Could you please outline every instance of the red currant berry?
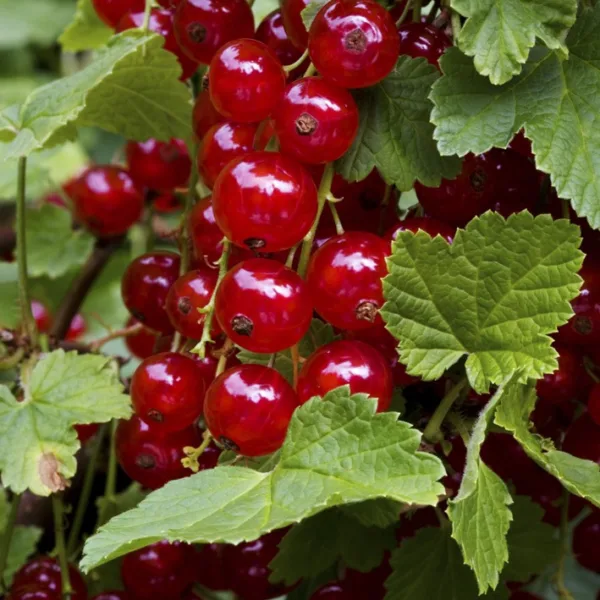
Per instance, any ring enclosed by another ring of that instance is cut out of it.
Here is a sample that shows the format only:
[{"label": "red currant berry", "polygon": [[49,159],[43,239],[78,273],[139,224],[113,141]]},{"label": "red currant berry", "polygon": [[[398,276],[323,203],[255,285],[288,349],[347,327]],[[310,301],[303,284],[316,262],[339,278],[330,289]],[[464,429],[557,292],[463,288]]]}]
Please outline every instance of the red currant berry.
[{"label": "red currant berry", "polygon": [[208,89],[201,91],[198,95],[195,102],[192,116],[193,122],[193,128],[195,135],[198,140],[202,140],[204,136],[212,126],[226,120],[213,106]]},{"label": "red currant berry", "polygon": [[153,138],[145,142],[128,142],[125,149],[129,172],[136,183],[141,187],[145,187],[155,190],[169,190],[187,185],[191,169],[191,162],[184,140],[174,139],[167,143],[158,141]]},{"label": "red currant berry", "polygon": [[312,310],[309,293],[304,281],[295,271],[274,260],[257,258],[242,262],[228,272],[218,288],[215,301],[215,314],[222,329],[234,342],[243,348],[254,352],[265,353],[277,352],[290,347],[299,342],[308,330],[312,317]]},{"label": "red currant berry", "polygon": [[587,406],[589,415],[594,422],[600,427],[600,383],[596,383],[592,389],[588,397]]},{"label": "red currant berry", "polygon": [[455,235],[456,229],[445,223],[436,219],[428,217],[409,217],[393,225],[384,235],[384,239],[391,242],[397,238],[399,232],[406,231],[410,231],[414,233],[418,231],[423,231],[433,237],[438,235],[451,244]]},{"label": "red currant berry", "polygon": [[217,224],[215,219],[211,197],[207,197],[197,202],[190,213],[189,222],[189,228],[195,255],[198,260],[204,259],[209,264],[216,263],[222,255],[224,234]]},{"label": "red currant berry", "polygon": [[317,192],[314,182],[306,170],[292,159],[278,153],[254,152],[229,163],[221,173],[214,187],[213,202],[215,219],[220,228],[233,243],[241,247],[264,252],[275,252],[290,248],[303,239],[313,224],[317,210]]},{"label": "red currant berry", "polygon": [[283,443],[291,417],[298,404],[297,396],[287,381],[276,370],[257,364],[245,364],[226,371],[211,384],[205,396],[204,416],[207,427],[216,440],[227,448],[248,456],[259,456],[271,453],[278,449]]},{"label": "red currant berry", "polygon": [[492,432],[487,435],[481,451],[481,456],[485,464],[490,468],[499,476],[506,481],[513,481],[517,486],[522,485],[527,485],[527,482],[532,479],[538,467],[525,453],[521,445],[516,441],[512,435],[496,432]]},{"label": "red currant berry", "polygon": [[[162,336],[144,326],[139,332],[125,337],[125,344],[132,355],[142,360],[157,353],[166,351],[171,347],[172,341],[172,336]],[[131,327],[139,322],[134,318],[130,317],[127,323],[127,327]]]},{"label": "red currant berry", "polygon": [[182,0],[157,0],[158,4],[164,7],[165,8],[175,8],[180,4]]},{"label": "red currant berry", "polygon": [[393,389],[393,378],[392,373],[383,356],[376,350],[363,342],[342,340],[329,343],[316,350],[303,365],[298,380],[297,392],[300,403],[304,403],[316,396],[323,397],[328,392],[340,386],[349,385],[351,394],[364,393],[378,400],[378,413],[387,410],[390,406]]},{"label": "red currant berry", "polygon": [[201,442],[200,434],[195,426],[171,434],[157,435],[157,431],[138,417],[134,415],[129,421],[121,421],[117,427],[116,440],[116,452],[119,463],[127,475],[133,480],[150,489],[156,489],[161,487],[169,481],[192,475],[192,470],[183,467],[181,461],[184,457],[183,448],[186,446],[197,447]]},{"label": "red currant berry", "polygon": [[325,584],[318,589],[311,595],[310,600],[355,600],[355,596],[349,584],[344,581],[336,581]]},{"label": "red currant berry", "polygon": [[174,192],[163,192],[152,198],[152,204],[153,208],[157,213],[168,214],[178,211],[181,207],[181,203],[179,198]]},{"label": "red currant berry", "polygon": [[126,555],[123,560],[121,568],[122,579],[127,590],[138,600],[179,600],[180,596],[193,581],[193,572],[195,557],[195,552],[193,546],[179,542],[160,541]]},{"label": "red currant berry", "polygon": [[99,425],[95,423],[90,424],[75,425],[75,428],[79,442],[83,445],[93,437],[99,429]]},{"label": "red currant berry", "polygon": [[144,205],[144,198],[127,171],[117,166],[110,165],[90,167],[69,185],[68,192],[73,204],[75,218],[94,234],[100,237],[118,236],[124,234],[141,216]]},{"label": "red currant berry", "polygon": [[254,19],[250,5],[244,0],[212,0],[208,2],[201,0],[181,0],[175,14],[174,25],[176,37],[181,47],[188,56],[198,62],[205,64],[209,64],[214,54],[227,42],[240,38],[251,38],[254,34]]},{"label": "red currant berry", "polygon": [[331,0],[317,14],[310,29],[308,46],[310,57],[317,71],[325,78],[342,87],[351,88],[369,87],[380,81],[388,75],[395,65],[399,55],[399,40],[395,24],[388,12],[385,8],[373,0]]},{"label": "red currant berry", "polygon": [[[191,271],[180,277],[170,288],[166,301],[166,309],[173,327],[184,336],[197,340],[201,338],[204,326],[205,315],[200,313],[199,309],[205,308],[210,301],[216,287],[218,276],[218,270],[204,266],[203,268]],[[221,332],[213,326],[213,334],[217,335]]]},{"label": "red currant berry", "polygon": [[[180,46],[177,40],[174,29],[174,14],[173,10],[152,9],[148,29],[163,36],[164,40],[164,49],[175,55],[182,69],[180,80],[184,81],[190,78],[198,69],[198,63],[187,56]],[[141,12],[134,12],[126,14],[119,22],[117,28],[118,32],[141,27],[144,22],[144,13],[142,8]]]},{"label": "red currant berry", "polygon": [[65,339],[69,341],[74,341],[81,337],[85,333],[86,329],[86,323],[84,317],[78,312],[73,318],[71,322],[67,333]]},{"label": "red currant berry", "polygon": [[[392,569],[389,562],[389,555],[386,556],[380,565],[374,569],[365,573],[350,569],[346,571],[345,581],[349,589],[353,590],[358,599],[369,598],[369,600],[384,600],[384,596],[387,594],[384,586],[385,582],[392,573]],[[415,521],[414,515],[411,521]],[[436,516],[432,509],[433,516]]]},{"label": "red currant berry", "polygon": [[333,85],[319,77],[309,77],[298,80],[288,86],[274,113],[273,117],[281,151],[304,163],[317,164],[330,162],[339,158],[350,148],[358,129],[358,109],[354,100],[347,90]]},{"label": "red currant berry", "polygon": [[307,50],[308,42],[308,32],[304,24],[301,13],[310,4],[310,0],[282,0],[280,4],[283,23],[286,33],[293,45],[301,51]]},{"label": "red currant berry", "polygon": [[439,60],[443,54],[452,44],[451,40],[442,30],[437,28],[430,24],[418,22],[409,22],[401,25],[398,29],[398,33],[400,41],[400,55],[407,55],[413,58],[423,57],[431,64],[438,67]]},{"label": "red currant berry", "polygon": [[531,415],[530,419],[534,426],[537,433],[544,437],[553,439],[558,445],[562,441],[562,437],[572,422],[579,405],[577,400],[569,400],[558,403],[553,403],[540,397]]},{"label": "red currant berry", "polygon": [[[12,585],[13,593],[25,588],[32,590],[35,586],[36,590],[48,592],[48,597],[53,598],[55,593],[57,598],[62,597],[62,583],[60,566],[57,560],[46,556],[42,556],[27,563],[18,570],[14,577]],[[81,574],[73,565],[69,565],[69,578],[73,592],[71,596],[72,600],[87,600],[87,588],[84,580]]]},{"label": "red currant berry", "polygon": [[7,598],[7,600],[62,600],[62,594],[57,591],[53,591],[45,589],[40,589],[35,585],[27,585],[16,589],[13,588]]},{"label": "red currant berry", "polygon": [[192,425],[202,412],[205,385],[204,380],[194,361],[184,355],[171,352],[165,352],[145,359],[136,369],[131,382],[131,397],[134,410],[139,417],[151,425],[155,431],[168,432],[180,431]]},{"label": "red currant berry", "polygon": [[36,327],[40,333],[48,333],[52,325],[52,318],[48,309],[42,302],[35,300],[31,300],[31,309],[33,317],[36,323]]},{"label": "red currant berry", "polygon": [[110,27],[115,28],[122,17],[127,13],[133,11],[144,11],[144,0],[92,0],[93,5],[96,12],[102,21]]},{"label": "red currant berry", "polygon": [[120,591],[114,590],[116,591],[111,591],[103,592],[93,597],[92,600],[131,600],[129,595],[124,591]]},{"label": "red currant berry", "polygon": [[600,464],[600,426],[593,421],[589,414],[584,413],[576,419],[567,430],[563,443],[563,450],[568,453],[583,459],[592,461]]},{"label": "red currant berry", "polygon": [[179,278],[180,258],[177,254],[166,251],[156,251],[139,256],[130,263],[123,276],[121,290],[124,304],[135,318],[146,326],[156,331],[169,335],[173,329],[165,308],[166,298],[171,285]]},{"label": "red currant berry", "polygon": [[508,146],[509,149],[520,154],[525,158],[532,160],[534,159],[534,154],[533,154],[531,141],[525,137],[525,133],[524,130],[520,130],[512,139]]},{"label": "red currant berry", "polygon": [[585,518],[575,527],[573,535],[573,551],[579,563],[585,568],[595,572],[600,573],[600,555],[597,550],[600,546],[600,512],[596,511]]},{"label": "red currant berry", "polygon": [[227,121],[211,127],[204,137],[198,155],[198,169],[206,186],[212,189],[218,176],[226,165],[232,160],[245,155],[252,151],[257,128],[256,124],[242,123],[235,123]]},{"label": "red currant berry", "polygon": [[195,573],[195,581],[205,587],[211,590],[225,590],[229,588],[229,572],[228,565],[225,564],[225,550],[226,546],[223,544],[212,543],[203,545],[197,552],[197,556]]},{"label": "red currant berry", "polygon": [[370,233],[354,232],[348,232],[332,238],[316,251],[309,262],[307,280],[315,310],[327,321],[335,327],[351,330],[365,328],[382,323],[379,311],[384,302],[381,279],[387,274],[385,259],[389,251],[387,243],[382,239]]}]

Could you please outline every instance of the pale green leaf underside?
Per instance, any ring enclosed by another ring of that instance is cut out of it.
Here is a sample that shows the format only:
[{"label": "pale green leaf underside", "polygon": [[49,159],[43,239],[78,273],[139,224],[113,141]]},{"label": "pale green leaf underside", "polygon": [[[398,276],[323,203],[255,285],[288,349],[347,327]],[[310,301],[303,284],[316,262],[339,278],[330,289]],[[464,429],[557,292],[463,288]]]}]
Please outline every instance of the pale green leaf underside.
[{"label": "pale green leaf underside", "polygon": [[559,53],[535,47],[521,74],[503,86],[495,86],[476,72],[472,60],[455,49],[450,49],[441,60],[444,76],[434,84],[431,97],[435,105],[431,120],[436,126],[435,134],[441,154],[480,154],[493,146],[506,147],[514,134],[524,127],[526,135],[532,142],[537,168],[551,176],[552,183],[561,198],[569,199],[578,215],[586,217],[593,228],[600,228],[600,98],[598,91],[600,87],[600,35],[600,3],[595,9],[584,11],[567,37],[566,44],[569,49],[569,59],[565,60]]},{"label": "pale green leaf underside", "polygon": [[380,83],[372,87],[354,92],[360,114],[359,130],[353,144],[344,156],[336,162],[335,169],[348,181],[363,180],[376,167],[387,183],[392,184],[402,191],[412,190],[415,180],[430,186],[439,186],[442,177],[451,178],[458,172],[461,162],[454,158],[442,158],[433,139],[433,127],[430,122],[431,103],[428,96],[432,85],[439,76],[438,70],[423,59],[412,59],[406,56],[401,56],[392,72]]},{"label": "pale green leaf underside", "polygon": [[466,54],[474,57],[475,67],[480,74],[488,76],[493,84],[504,84],[521,71],[537,38],[541,39],[548,47],[569,53],[563,41],[568,29],[574,24],[577,10],[577,0],[451,0],[452,8],[468,19],[461,30],[458,42],[460,49]]},{"label": "pale green leaf underside", "polygon": [[262,534],[300,521],[329,507],[381,497],[408,503],[434,505],[443,488],[437,481],[444,473],[442,463],[435,457],[418,451],[421,435],[407,423],[398,420],[395,413],[375,414],[375,402],[362,396],[349,396],[349,388],[337,388],[322,400],[315,398],[297,409],[292,419],[279,461],[271,472],[260,472],[241,467],[221,466],[169,484],[148,496],[137,508],[113,519],[87,542],[82,566],[87,570],[121,555],[164,538],[192,542],[237,542],[256,539]]},{"label": "pale green leaf underside", "polygon": [[30,375],[24,374],[25,381],[29,378],[25,388],[23,400],[19,402],[5,385],[0,387],[0,467],[3,485],[18,494],[29,488],[35,494],[46,496],[60,488],[63,481],[73,476],[76,469],[75,453],[80,446],[73,425],[106,422],[113,418],[127,418],[131,415],[130,398],[122,393],[123,387],[118,378],[116,370],[108,357],[89,354],[79,356],[74,352],[68,353],[58,350],[47,355],[38,362]]},{"label": "pale green leaf underside", "polygon": [[467,355],[466,368],[470,384],[478,392],[488,391],[490,383],[498,384],[517,369],[521,369],[521,379],[539,378],[556,370],[556,354],[548,335],[568,320],[572,313],[569,302],[577,295],[581,281],[577,273],[584,257],[578,248],[580,242],[579,229],[565,220],[553,221],[549,215],[533,217],[527,212],[513,214],[506,220],[497,213],[489,212],[469,222],[464,230],[459,230],[451,246],[439,236],[432,239],[425,233],[401,233],[394,244],[392,256],[388,260],[389,275],[384,279],[385,304],[381,312],[388,328],[400,342],[400,357],[410,373],[431,380],[438,378],[461,358]]},{"label": "pale green leaf underside", "polygon": [[312,24],[317,14],[320,10],[327,2],[326,0],[313,0],[307,4],[305,8],[301,11],[301,15],[305,28],[309,31]]},{"label": "pale green leaf underside", "polygon": [[60,36],[59,41],[65,51],[72,52],[98,48],[106,44],[113,34],[112,29],[105,25],[98,16],[94,8],[91,0],[77,0],[76,12],[72,21]]},{"label": "pale green leaf underside", "polygon": [[[174,55],[162,49],[163,37],[156,34],[144,33],[135,30],[116,35],[88,67],[72,75],[41,87],[32,92],[21,108],[16,133],[11,132],[11,142],[0,146],[0,156],[6,158],[29,155],[33,151],[62,142],[74,136],[76,126],[95,126],[122,135],[128,139],[145,140],[152,137],[163,140],[173,137],[186,138],[190,131],[191,108],[190,95],[186,86],[178,80],[180,67]],[[3,140],[7,135],[7,128],[0,132]]]},{"label": "pale green leaf underside", "polygon": [[529,417],[535,405],[536,399],[535,385],[512,384],[506,391],[496,412],[495,419],[496,424],[511,432],[529,456],[543,468],[558,479],[570,492],[585,498],[597,506],[600,506],[600,465],[588,460],[584,460],[561,451],[555,450],[551,441],[532,433],[529,429]]}]

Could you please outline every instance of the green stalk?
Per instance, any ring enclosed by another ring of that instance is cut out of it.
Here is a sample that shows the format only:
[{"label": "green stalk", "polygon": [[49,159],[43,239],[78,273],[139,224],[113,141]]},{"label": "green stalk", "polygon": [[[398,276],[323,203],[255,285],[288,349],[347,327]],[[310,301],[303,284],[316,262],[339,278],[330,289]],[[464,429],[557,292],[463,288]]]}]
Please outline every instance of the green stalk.
[{"label": "green stalk", "polygon": [[54,522],[54,528],[56,549],[60,566],[62,590],[62,597],[67,599],[71,598],[73,591],[70,580],[63,525],[64,509],[62,498],[59,494],[52,494],[52,503]]},{"label": "green stalk", "polygon": [[5,589],[4,574],[9,554],[10,546],[16,522],[19,507],[21,499],[21,495],[15,495],[12,499],[5,529],[2,538],[2,543],[0,547],[0,587],[3,591]]},{"label": "green stalk", "polygon": [[423,437],[430,442],[437,442],[439,436],[440,428],[443,422],[455,401],[457,400],[462,392],[469,385],[466,377],[455,384],[446,394],[436,409],[428,423],[423,433]]},{"label": "green stalk", "polygon": [[413,0],[413,21],[416,22],[420,22],[421,18],[422,8],[422,0]]}]

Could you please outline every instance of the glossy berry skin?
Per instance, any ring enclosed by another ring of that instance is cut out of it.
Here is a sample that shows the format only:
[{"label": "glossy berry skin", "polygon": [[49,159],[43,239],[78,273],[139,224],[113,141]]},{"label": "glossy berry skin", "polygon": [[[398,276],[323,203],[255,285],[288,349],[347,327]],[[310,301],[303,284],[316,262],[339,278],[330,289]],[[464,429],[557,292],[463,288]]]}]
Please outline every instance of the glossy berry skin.
[{"label": "glossy berry skin", "polygon": [[191,58],[200,63],[209,64],[217,50],[230,41],[240,38],[251,38],[254,34],[254,19],[251,8],[245,0],[212,0],[208,3],[204,0],[181,0],[175,13],[174,26],[177,39],[184,52]]},{"label": "glossy berry skin", "polygon": [[259,456],[271,453],[278,449],[283,443],[291,417],[298,404],[298,398],[289,383],[275,370],[258,364],[245,364],[226,371],[215,380],[208,389],[205,397],[204,416],[207,427],[217,442],[227,448],[246,456]]},{"label": "glossy berry skin", "polygon": [[318,589],[311,595],[310,600],[355,600],[355,597],[349,584],[343,581],[336,581],[325,584]]},{"label": "glossy berry skin", "polygon": [[310,296],[305,282],[296,272],[274,260],[258,258],[244,261],[232,269],[226,274],[217,291],[215,302],[215,314],[222,329],[236,344],[247,350],[262,353],[273,353],[289,348],[300,341],[308,330],[312,317],[312,309]]},{"label": "glossy berry skin", "polygon": [[600,574],[600,555],[597,550],[600,546],[600,512],[596,510],[595,512],[589,515],[584,519],[575,527],[573,535],[573,552],[578,562],[585,568]]},{"label": "glossy berry skin", "polygon": [[543,379],[537,380],[536,389],[538,396],[541,400],[555,404],[561,404],[574,399],[585,399],[591,386],[592,382],[584,367],[582,354],[575,348],[556,343],[555,348],[559,355],[558,360],[558,368],[553,373],[545,375]]},{"label": "glossy berry skin", "polygon": [[[158,352],[166,351],[170,348],[172,341],[172,336],[162,336],[144,326],[139,332],[133,335],[129,335],[124,338],[125,344],[132,355],[142,360]],[[130,317],[127,323],[127,328],[138,323],[134,317]]]},{"label": "glossy berry skin", "polygon": [[68,187],[68,193],[73,203],[74,215],[76,219],[90,231],[98,237],[107,237],[123,235],[141,216],[144,205],[143,196],[130,175],[126,170],[116,166],[107,165],[90,167],[75,179]]},{"label": "glossy berry skin", "polygon": [[212,189],[218,176],[226,165],[232,160],[252,152],[257,126],[249,123],[236,123],[227,121],[211,127],[204,137],[198,155],[198,169],[206,186]]},{"label": "glossy berry skin", "polygon": [[[163,36],[164,40],[163,48],[175,55],[182,69],[180,80],[184,81],[190,78],[198,69],[198,63],[187,56],[180,46],[177,40],[174,29],[174,14],[173,10],[153,9],[151,11],[148,29]],[[119,32],[130,29],[139,28],[143,25],[144,19],[144,11],[142,6],[141,12],[134,12],[126,14],[118,23],[117,30]]]},{"label": "glossy berry skin", "polygon": [[563,450],[577,457],[596,462],[600,465],[600,426],[595,423],[588,413],[583,413],[571,424],[566,433],[563,443]]},{"label": "glossy berry skin", "polygon": [[338,85],[347,88],[359,88],[371,86],[385,78],[395,66],[399,53],[399,41],[395,24],[387,10],[373,0],[331,0],[317,14],[310,29],[308,47],[310,57],[320,75]]},{"label": "glossy berry skin", "polygon": [[600,427],[600,383],[596,383],[589,394],[587,403],[588,413],[591,419]]},{"label": "glossy berry skin", "polygon": [[398,32],[400,43],[400,55],[407,55],[413,58],[424,58],[431,64],[438,67],[439,60],[446,49],[452,45],[450,38],[441,30],[428,23],[416,22],[405,22],[398,28]]},{"label": "glossy berry skin", "polygon": [[189,228],[195,255],[198,260],[203,260],[210,264],[216,263],[222,254],[224,234],[216,223],[211,196],[197,202],[194,206],[190,214],[189,221]]},{"label": "glossy berry skin", "polygon": [[[16,594],[22,589],[32,590],[35,586],[38,590],[48,592],[48,597],[52,598],[55,593],[57,598],[61,597],[62,586],[60,566],[57,560],[46,556],[42,556],[27,563],[18,570],[14,577],[12,585],[12,594]],[[73,565],[69,565],[69,576],[71,585],[73,589],[73,593],[71,597],[74,600],[87,600],[87,588],[84,580],[81,574]]]},{"label": "glossy berry skin", "polygon": [[102,21],[110,27],[115,28],[121,18],[129,12],[144,11],[144,4],[145,0],[91,0],[96,12]]},{"label": "glossy berry skin", "polygon": [[86,323],[84,317],[78,312],[73,318],[71,322],[65,338],[68,341],[74,341],[81,337],[85,333],[86,329]]},{"label": "glossy berry skin", "polygon": [[348,91],[334,85],[319,77],[307,77],[294,82],[288,86],[273,115],[275,130],[279,140],[281,152],[291,156],[304,163],[315,164],[325,163],[338,159],[348,150],[356,135],[358,128],[358,109],[354,100]]},{"label": "glossy berry skin", "polygon": [[7,600],[62,600],[62,594],[57,591],[53,591],[39,588],[35,585],[27,585],[16,589],[12,589],[10,593],[7,597]]},{"label": "glossy berry skin", "polygon": [[180,596],[193,581],[193,566],[195,558],[195,552],[193,546],[179,542],[160,541],[126,555],[123,560],[121,568],[122,579],[126,589],[133,595],[136,600],[153,600],[158,598],[166,600],[179,600]]},{"label": "glossy berry skin", "polygon": [[132,600],[130,595],[124,591],[116,590],[114,591],[103,592],[93,597],[92,600]]},{"label": "glossy berry skin", "polygon": [[283,23],[287,35],[294,46],[303,52],[308,47],[308,32],[304,24],[301,14],[304,9],[310,4],[310,0],[282,0],[280,4]]},{"label": "glossy berry skin", "polygon": [[364,393],[378,400],[378,413],[387,410],[390,406],[393,389],[393,375],[384,357],[374,348],[360,341],[340,340],[325,345],[315,351],[304,363],[298,378],[297,394],[300,402],[304,403],[316,396],[324,397],[327,392],[344,385],[349,385],[351,394]]},{"label": "glossy berry skin", "polygon": [[290,248],[303,239],[313,224],[317,210],[317,192],[314,182],[306,170],[295,161],[279,153],[269,152],[255,152],[229,162],[218,178],[213,191],[213,205],[216,222],[225,235],[236,245],[262,252],[275,252]]},{"label": "glossy berry skin", "polygon": [[282,66],[274,52],[267,46],[261,42],[249,39],[238,39],[227,44],[218,50],[210,63],[209,78],[209,90],[212,103],[219,113],[236,122],[257,123],[267,118],[280,100],[285,87],[286,76]]},{"label": "glossy berry skin", "polygon": [[409,217],[398,222],[385,232],[384,239],[390,242],[394,241],[400,232],[405,231],[409,231],[415,233],[419,231],[423,231],[433,237],[439,235],[450,244],[452,244],[456,229],[446,223],[430,217]]},{"label": "glossy berry skin", "polygon": [[[218,271],[206,266],[189,272],[179,278],[170,288],[166,301],[166,309],[174,329],[184,336],[197,340],[201,338],[204,326],[205,315],[200,313],[199,309],[205,308],[210,301],[216,286],[218,277]],[[217,334],[221,332],[213,326],[213,333]]]},{"label": "glossy berry skin", "polygon": [[208,89],[201,91],[196,98],[192,115],[192,122],[194,134],[198,140],[201,140],[211,127],[226,120],[224,116],[219,113],[213,106]]},{"label": "glossy berry skin", "polygon": [[136,369],[131,382],[131,397],[134,410],[138,416],[152,426],[152,429],[158,432],[174,432],[182,430],[192,425],[202,412],[205,385],[204,380],[194,361],[186,356],[172,352],[166,352],[146,358]]},{"label": "glossy berry skin", "polygon": [[315,311],[336,328],[351,330],[366,328],[382,322],[379,310],[384,303],[381,279],[387,275],[385,259],[389,251],[388,244],[382,239],[370,233],[356,232],[347,232],[329,240],[314,253],[309,263],[307,275],[307,281]]},{"label": "glossy berry skin", "polygon": [[37,328],[40,333],[48,333],[52,325],[52,317],[47,307],[41,302],[37,300],[31,300],[31,311]]},{"label": "glossy berry skin", "polygon": [[156,251],[139,256],[133,260],[127,268],[123,276],[121,290],[124,303],[132,315],[147,327],[161,333],[168,334],[172,333],[173,329],[165,308],[166,298],[171,285],[179,278],[180,258],[177,254],[166,251]]},{"label": "glossy berry skin", "polygon": [[129,421],[120,421],[116,432],[116,452],[119,463],[127,475],[133,480],[138,482],[144,487],[151,489],[159,488],[169,481],[186,477],[192,474],[191,470],[182,466],[181,461],[184,457],[183,448],[187,446],[198,447],[202,441],[197,428],[193,426],[178,432],[162,435],[138,417],[134,415]]},{"label": "glossy berry skin", "polygon": [[188,184],[191,168],[191,163],[187,148],[184,141],[179,139],[174,139],[169,142],[161,142],[151,138],[145,142],[128,142],[125,148],[125,152],[129,171],[132,177],[138,186],[158,190],[168,191]]}]

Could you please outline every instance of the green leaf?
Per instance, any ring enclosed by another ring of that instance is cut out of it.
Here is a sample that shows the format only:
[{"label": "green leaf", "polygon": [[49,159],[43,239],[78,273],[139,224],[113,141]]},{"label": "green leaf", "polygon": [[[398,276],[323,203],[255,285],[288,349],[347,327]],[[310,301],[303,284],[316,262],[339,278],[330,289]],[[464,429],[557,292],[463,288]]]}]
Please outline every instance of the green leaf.
[{"label": "green leaf", "polygon": [[409,373],[429,380],[436,379],[463,357],[467,355],[466,368],[470,384],[479,393],[488,391],[490,383],[497,384],[517,369],[521,369],[521,380],[540,377],[557,369],[556,354],[548,335],[568,320],[572,313],[569,301],[577,296],[581,281],[577,274],[584,256],[578,248],[580,242],[579,229],[565,220],[554,221],[548,214],[534,218],[527,211],[511,215],[507,221],[497,213],[489,212],[472,220],[463,231],[459,229],[451,246],[439,236],[432,239],[425,233],[401,233],[393,246],[393,254],[388,260],[389,275],[384,279],[384,295],[386,299],[382,314],[389,330],[400,342],[400,359],[407,365]]},{"label": "green leaf", "polygon": [[[392,553],[391,563],[393,571],[386,583],[387,591],[386,600],[475,600],[478,596],[477,587],[473,574],[463,562],[459,548],[451,537],[448,528],[428,528],[419,530],[414,538],[403,540],[399,548]],[[507,599],[509,594],[503,586],[496,591],[481,597],[487,599]]]},{"label": "green leaf", "polygon": [[385,528],[399,521],[399,517],[402,506],[400,503],[384,498],[380,498],[348,505],[340,507],[340,510],[357,521],[365,527],[373,527]]},{"label": "green leaf", "polygon": [[99,515],[99,522],[104,523],[122,513],[134,508],[147,496],[147,492],[144,491],[138,483],[133,483],[123,491],[111,497],[102,496],[96,499],[96,504]]},{"label": "green leaf", "polygon": [[58,40],[65,51],[72,52],[98,48],[106,44],[113,34],[113,30],[106,26],[98,16],[94,8],[91,0],[77,0],[77,5],[75,14],[73,20],[67,27]]},{"label": "green leaf", "polygon": [[521,75],[502,86],[495,86],[477,73],[471,60],[456,49],[449,49],[440,62],[444,75],[433,87],[431,97],[435,105],[431,120],[436,126],[435,135],[441,153],[464,155],[469,152],[480,154],[493,146],[506,147],[514,134],[524,127],[526,135],[532,142],[537,168],[551,176],[551,181],[561,198],[569,199],[578,215],[586,217],[593,228],[600,228],[600,163],[596,160],[600,150],[600,138],[595,125],[600,117],[600,71],[596,68],[600,57],[600,38],[596,34],[600,28],[600,4],[593,10],[584,10],[567,38],[570,60],[565,60],[559,53],[539,48],[534,49]]},{"label": "green leaf", "polygon": [[73,230],[71,214],[69,210],[47,203],[39,209],[29,209],[26,214],[26,227],[28,266],[30,276],[35,277],[46,275],[51,278],[59,277],[75,267],[82,265],[87,259],[92,250],[94,243],[94,238],[83,229]]},{"label": "green leaf", "polygon": [[[574,600],[597,600],[600,587],[600,574],[591,571],[582,567],[573,555],[567,555],[564,562],[564,584]],[[556,584],[556,567],[554,565],[541,575],[537,577],[533,583],[527,586],[527,590],[546,600],[564,600],[565,596],[559,594]]]},{"label": "green leaf", "polygon": [[18,266],[16,262],[8,263],[4,262],[0,262],[0,326],[4,327],[13,328],[19,323],[21,319],[17,281],[18,281]]},{"label": "green leaf", "polygon": [[555,449],[552,441],[532,433],[529,429],[530,425],[529,417],[535,406],[536,398],[535,385],[527,385],[513,384],[507,388],[498,408],[495,417],[496,424],[511,432],[529,456],[543,468],[558,479],[571,493],[581,496],[600,507],[600,467],[597,463],[579,458]]},{"label": "green leaf", "polygon": [[534,575],[541,573],[547,567],[557,561],[561,550],[560,543],[555,528],[548,524],[543,522],[544,512],[540,505],[533,502],[530,498],[522,496],[515,496],[512,508],[513,518],[507,537],[509,553],[509,561],[503,572],[503,579],[507,581],[527,582]]},{"label": "green leaf", "polygon": [[467,449],[467,456],[464,473],[459,491],[455,499],[450,501],[448,507],[448,515],[452,524],[452,536],[459,544],[466,564],[474,570],[480,593],[485,593],[488,588],[496,589],[499,582],[499,575],[508,559],[508,549],[506,537],[512,517],[511,511],[508,507],[513,501],[505,483],[482,462],[480,455],[481,447],[485,440],[487,431],[493,419],[496,408],[508,384],[519,379],[520,374],[516,371],[502,384],[481,412],[473,428]]},{"label": "green leaf", "polygon": [[474,64],[479,73],[490,78],[493,84],[503,84],[519,73],[538,37],[551,49],[559,49],[567,56],[568,50],[564,42],[568,29],[575,23],[578,0],[452,0],[452,8],[468,19],[461,30],[458,40],[459,47],[466,55],[474,57]]},{"label": "green leaf", "polygon": [[306,6],[301,12],[301,17],[305,27],[308,32],[317,14],[320,10],[327,2],[327,0],[314,0],[309,3]]},{"label": "green leaf", "polygon": [[[309,330],[303,339],[299,343],[298,351],[301,358],[307,358],[318,348],[339,338],[335,334],[331,325],[317,319],[313,319]],[[285,350],[276,354],[274,368],[281,374],[291,383],[293,382],[293,363],[290,350]],[[262,354],[251,352],[246,350],[242,350],[237,354],[237,358],[243,363],[247,363],[268,365],[271,358],[271,354]]]},{"label": "green leaf", "polygon": [[255,0],[252,5],[252,10],[254,17],[254,21],[257,27],[266,16],[272,12],[280,8],[278,0]]},{"label": "green leaf", "polygon": [[339,508],[334,508],[322,512],[293,527],[286,535],[279,545],[279,552],[269,565],[272,572],[271,579],[274,583],[283,581],[287,585],[291,585],[303,578],[311,578],[317,576],[342,559],[347,567],[367,572],[379,565],[383,559],[386,550],[391,550],[396,544],[393,528],[384,529],[362,526],[354,519],[345,515]]},{"label": "green leaf", "polygon": [[422,58],[417,59],[401,56],[391,74],[377,85],[353,92],[361,114],[358,133],[350,149],[335,165],[336,170],[347,181],[363,180],[376,167],[388,184],[393,184],[402,191],[411,190],[416,179],[427,186],[439,186],[442,177],[449,178],[455,176],[461,163],[454,158],[442,158],[433,139],[433,127],[430,122],[431,103],[428,98],[431,86],[440,77],[437,69]]},{"label": "green leaf", "polygon": [[117,371],[109,358],[96,355],[79,355],[58,350],[44,356],[33,368],[26,364],[21,375],[22,397],[15,398],[7,386],[0,386],[0,465],[3,485],[18,494],[29,488],[35,494],[46,496],[65,487],[65,481],[74,475],[76,468],[75,453],[80,446],[73,425],[78,424],[105,422],[113,418],[128,418],[131,413],[129,397],[123,394]]},{"label": "green leaf", "polygon": [[88,67],[70,76],[41,87],[34,91],[21,107],[16,134],[5,126],[0,133],[4,138],[9,132],[13,139],[0,149],[0,154],[6,158],[30,155],[33,151],[73,138],[76,126],[96,126],[130,139],[143,140],[153,137],[164,141],[173,137],[186,138],[190,134],[191,104],[189,90],[179,79],[180,67],[175,56],[162,48],[163,36],[134,30],[116,35]]},{"label": "green leaf", "polygon": [[351,396],[346,386],[331,392],[322,400],[314,398],[297,409],[292,418],[278,463],[271,472],[260,472],[241,467],[221,466],[169,484],[148,496],[139,507],[112,520],[87,542],[82,566],[88,570],[111,559],[164,538],[196,543],[218,541],[233,543],[255,539],[262,534],[300,521],[329,507],[380,497],[413,504],[434,505],[444,488],[436,481],[445,473],[439,458],[418,451],[421,434],[407,423],[397,420],[398,415],[392,412],[375,414],[376,402],[361,395]]}]

